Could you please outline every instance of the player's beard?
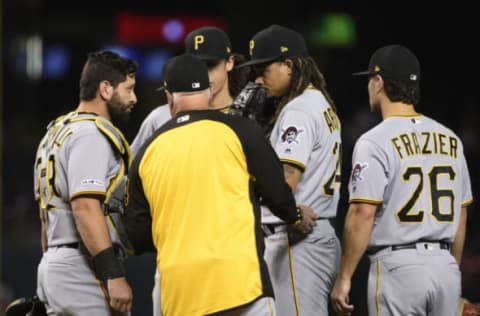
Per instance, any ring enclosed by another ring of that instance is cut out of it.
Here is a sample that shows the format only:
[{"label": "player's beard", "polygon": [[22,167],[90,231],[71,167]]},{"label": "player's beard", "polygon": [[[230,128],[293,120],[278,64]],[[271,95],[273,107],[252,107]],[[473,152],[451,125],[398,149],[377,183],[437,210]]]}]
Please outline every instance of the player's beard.
[{"label": "player's beard", "polygon": [[117,121],[121,123],[126,123],[129,119],[130,113],[132,106],[129,102],[126,103],[122,101],[121,97],[119,96],[117,92],[114,92],[114,93],[111,99],[107,103],[107,107],[110,117],[111,121]]}]

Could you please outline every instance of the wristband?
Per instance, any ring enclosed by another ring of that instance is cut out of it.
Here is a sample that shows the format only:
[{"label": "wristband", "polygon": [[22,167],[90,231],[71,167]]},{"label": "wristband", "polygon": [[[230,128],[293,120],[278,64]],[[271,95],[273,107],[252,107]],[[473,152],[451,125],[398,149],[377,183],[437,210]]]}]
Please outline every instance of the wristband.
[{"label": "wristband", "polygon": [[300,225],[303,219],[303,211],[300,207],[296,207],[297,214],[295,215],[297,216],[295,221],[293,225],[296,226]]},{"label": "wristband", "polygon": [[93,257],[93,262],[94,270],[98,278],[103,281],[110,279],[116,279],[114,278],[124,277],[125,273],[123,267],[117,259],[113,247],[110,247],[103,250]]}]

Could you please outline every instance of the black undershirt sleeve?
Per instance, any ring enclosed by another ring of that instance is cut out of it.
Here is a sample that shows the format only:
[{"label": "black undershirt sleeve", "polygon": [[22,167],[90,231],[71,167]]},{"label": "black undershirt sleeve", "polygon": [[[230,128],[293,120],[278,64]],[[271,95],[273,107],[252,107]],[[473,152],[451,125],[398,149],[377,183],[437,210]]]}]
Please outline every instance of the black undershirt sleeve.
[{"label": "black undershirt sleeve", "polygon": [[145,252],[154,252],[156,251],[153,243],[151,230],[152,220],[150,211],[150,207],[144,193],[142,184],[138,173],[139,159],[138,155],[130,169],[128,177],[127,192],[127,203],[125,211],[122,218],[128,237],[134,249],[135,254],[141,254]]},{"label": "black undershirt sleeve", "polygon": [[260,127],[249,120],[237,117],[232,117],[229,124],[236,132],[242,144],[246,158],[249,172],[254,178],[255,191],[262,199],[262,203],[269,207],[272,213],[288,223],[294,223],[298,218],[298,214],[296,208],[296,203],[291,189],[285,180],[283,169],[282,165],[277,155],[269,143]]}]

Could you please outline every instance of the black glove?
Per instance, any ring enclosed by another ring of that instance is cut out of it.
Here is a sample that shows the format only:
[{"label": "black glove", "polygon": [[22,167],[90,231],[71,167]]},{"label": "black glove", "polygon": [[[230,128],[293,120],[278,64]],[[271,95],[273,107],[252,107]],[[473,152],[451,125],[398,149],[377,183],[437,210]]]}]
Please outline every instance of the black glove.
[{"label": "black glove", "polygon": [[252,120],[257,121],[257,117],[262,113],[267,99],[265,89],[258,85],[252,82],[248,82],[242,90],[237,96],[233,102],[228,113],[234,115],[238,115],[246,117]]},{"label": "black glove", "polygon": [[127,176],[124,176],[110,195],[109,200],[104,202],[104,211],[110,213],[116,213],[123,214],[125,209],[125,197]]},{"label": "black glove", "polygon": [[107,222],[109,227],[110,237],[112,241],[112,244],[119,246],[123,252],[124,255],[128,255],[133,254],[133,248],[129,240],[123,223],[120,217],[124,214],[125,208],[126,176],[124,177],[117,186],[114,190],[110,196],[108,201],[105,201],[104,206],[104,214],[107,218]]}]

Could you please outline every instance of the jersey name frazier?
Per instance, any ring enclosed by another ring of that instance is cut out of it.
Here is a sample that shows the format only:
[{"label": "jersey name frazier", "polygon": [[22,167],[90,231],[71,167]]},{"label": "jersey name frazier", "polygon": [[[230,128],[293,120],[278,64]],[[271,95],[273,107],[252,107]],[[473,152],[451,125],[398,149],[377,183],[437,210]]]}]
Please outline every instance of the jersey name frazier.
[{"label": "jersey name frazier", "polygon": [[425,131],[418,133],[403,133],[392,138],[391,140],[396,152],[402,160],[405,156],[422,155],[429,155],[433,154],[438,155],[445,155],[457,159],[458,139],[455,137],[436,132]]}]

